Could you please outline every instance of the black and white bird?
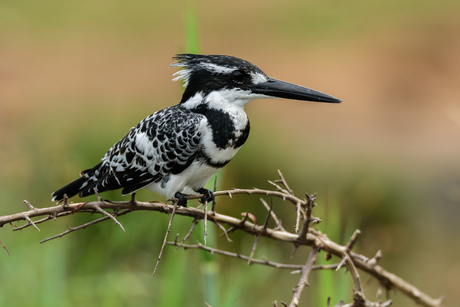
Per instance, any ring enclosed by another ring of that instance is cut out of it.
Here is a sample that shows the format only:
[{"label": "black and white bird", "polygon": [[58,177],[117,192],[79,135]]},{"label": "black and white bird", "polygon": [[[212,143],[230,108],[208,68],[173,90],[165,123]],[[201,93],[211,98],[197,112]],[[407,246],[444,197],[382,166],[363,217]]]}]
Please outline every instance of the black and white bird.
[{"label": "black and white bird", "polygon": [[214,196],[212,191],[203,188],[209,179],[232,159],[247,139],[250,129],[249,121],[244,109],[245,105],[254,99],[269,98],[282,98],[320,102],[339,103],[339,99],[305,87],[270,78],[256,66],[247,61],[235,57],[219,55],[178,54],[171,66],[181,68],[175,75],[174,81],[183,80],[185,89],[180,103],[156,112],[142,120],[137,126],[130,129],[127,135],[109,149],[99,164],[90,169],[81,172],[81,177],[51,194],[54,201],[62,201],[65,193],[69,198],[77,194],[81,197],[110,190],[121,189],[123,195],[145,188],[171,198],[179,198],[179,205],[186,206],[187,200],[185,194],[204,194],[202,201],[211,201]]}]

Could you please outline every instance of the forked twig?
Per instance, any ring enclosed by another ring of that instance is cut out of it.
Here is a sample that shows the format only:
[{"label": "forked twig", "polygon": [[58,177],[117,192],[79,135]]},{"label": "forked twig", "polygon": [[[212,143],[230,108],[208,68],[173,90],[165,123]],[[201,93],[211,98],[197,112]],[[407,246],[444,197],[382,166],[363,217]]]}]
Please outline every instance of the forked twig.
[{"label": "forked twig", "polygon": [[215,219],[213,219],[213,221],[223,232],[223,233],[225,236],[229,244],[233,241],[229,238],[227,230]]},{"label": "forked twig", "polygon": [[[105,216],[100,218],[76,227],[73,227],[67,226],[68,230],[56,235],[47,238],[41,241],[40,242],[40,243],[44,243],[51,240],[58,238],[59,238],[70,233],[81,229],[85,229],[87,227],[104,221],[110,219],[110,217],[109,216]],[[120,216],[128,213],[132,211],[127,209],[120,212],[119,211],[118,216]]]},{"label": "forked twig", "polygon": [[100,206],[96,205],[95,204],[94,208],[101,213],[105,215],[109,218],[113,220],[124,232],[126,232],[122,224],[111,214],[101,208]]},{"label": "forked twig", "polygon": [[270,213],[271,217],[272,217],[276,224],[275,230],[276,229],[278,229],[282,231],[286,231],[282,225],[282,223],[278,218],[272,209],[273,204],[273,200],[271,198],[271,205],[269,206],[263,198],[260,198],[260,200],[264,206]]},{"label": "forked twig", "polygon": [[200,220],[198,219],[194,219],[193,223],[189,231],[183,239],[180,244],[178,244],[174,250],[174,252],[180,247],[184,244],[184,243],[190,236]]},{"label": "forked twig", "polygon": [[280,179],[273,181],[276,183],[281,183],[285,186],[287,194],[294,195],[293,192],[292,188],[291,190],[285,179],[280,170],[278,168],[278,174],[280,178]]},{"label": "forked twig", "polygon": [[41,230],[36,226],[36,225],[28,216],[24,214],[24,219],[26,219],[30,225],[34,225],[32,226],[39,231]]},{"label": "forked twig", "polygon": [[[168,245],[172,245],[178,248],[180,247],[184,249],[200,249],[208,252],[212,254],[218,254],[247,261],[251,260],[250,261],[249,265],[257,264],[262,265],[273,267],[279,269],[283,269],[296,270],[291,272],[291,274],[296,274],[300,273],[304,266],[299,264],[287,264],[271,261],[264,257],[261,261],[261,259],[251,258],[240,253],[234,253],[223,250],[218,249],[207,246],[205,246],[199,242],[196,243],[196,245],[180,244],[176,242],[167,242]],[[314,265],[311,270],[335,270],[339,264],[332,264],[330,265]]]},{"label": "forked twig", "polygon": [[[94,207],[96,210],[112,219],[124,232],[126,232],[123,226],[115,217],[115,216],[102,209],[99,205],[95,204]],[[97,189],[95,188],[93,189],[97,197],[99,202],[105,203],[105,202],[99,194]]]}]

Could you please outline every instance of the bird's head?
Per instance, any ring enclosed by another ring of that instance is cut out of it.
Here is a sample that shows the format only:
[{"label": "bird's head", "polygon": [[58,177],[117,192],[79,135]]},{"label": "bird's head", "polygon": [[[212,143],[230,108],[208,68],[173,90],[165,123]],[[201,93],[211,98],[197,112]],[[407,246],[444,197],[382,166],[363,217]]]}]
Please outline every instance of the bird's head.
[{"label": "bird's head", "polygon": [[253,64],[247,61],[234,57],[222,55],[210,55],[180,54],[175,57],[176,63],[171,64],[171,67],[181,67],[182,69],[174,74],[174,81],[183,80],[185,89],[181,102],[182,104],[190,104],[189,108],[204,101],[208,103],[215,103],[217,107],[225,107],[226,103],[243,107],[251,100],[263,98],[282,98],[300,100],[335,103],[341,102],[338,98],[301,86],[268,77],[263,71]]}]

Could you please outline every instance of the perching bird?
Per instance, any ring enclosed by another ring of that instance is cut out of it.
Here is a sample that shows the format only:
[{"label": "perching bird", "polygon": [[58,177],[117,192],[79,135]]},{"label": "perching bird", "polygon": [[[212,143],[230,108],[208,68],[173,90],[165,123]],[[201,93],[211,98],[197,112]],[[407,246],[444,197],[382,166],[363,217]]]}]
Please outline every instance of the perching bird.
[{"label": "perching bird", "polygon": [[180,103],[156,112],[142,120],[136,127],[130,129],[127,135],[109,149],[99,164],[92,168],[81,172],[81,177],[51,194],[54,201],[62,201],[65,193],[69,198],[77,194],[81,197],[104,191],[122,189],[123,196],[144,188],[171,198],[178,198],[180,206],[186,206],[187,200],[185,194],[204,194],[202,202],[212,200],[214,196],[212,191],[203,188],[209,179],[230,161],[248,138],[250,126],[244,107],[251,100],[263,98],[280,98],[335,103],[342,102],[338,99],[317,91],[268,77],[263,71],[249,62],[235,57],[220,55],[208,55],[180,54],[175,57],[176,62],[170,67],[180,67],[173,80],[183,80],[185,89]]}]

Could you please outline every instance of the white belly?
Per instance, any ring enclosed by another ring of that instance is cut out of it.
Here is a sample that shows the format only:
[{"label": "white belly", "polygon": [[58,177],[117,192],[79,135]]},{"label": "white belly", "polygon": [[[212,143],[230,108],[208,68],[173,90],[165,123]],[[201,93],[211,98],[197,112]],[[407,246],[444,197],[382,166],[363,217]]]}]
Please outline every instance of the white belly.
[{"label": "white belly", "polygon": [[161,182],[157,183],[152,183],[145,187],[147,189],[151,191],[156,192],[164,196],[169,198],[173,198],[176,192],[180,192],[186,194],[198,194],[195,190],[203,187],[216,172],[220,170],[220,169],[212,167],[197,161],[194,161],[186,170],[179,174],[175,175],[171,174],[167,183],[162,187]]}]

